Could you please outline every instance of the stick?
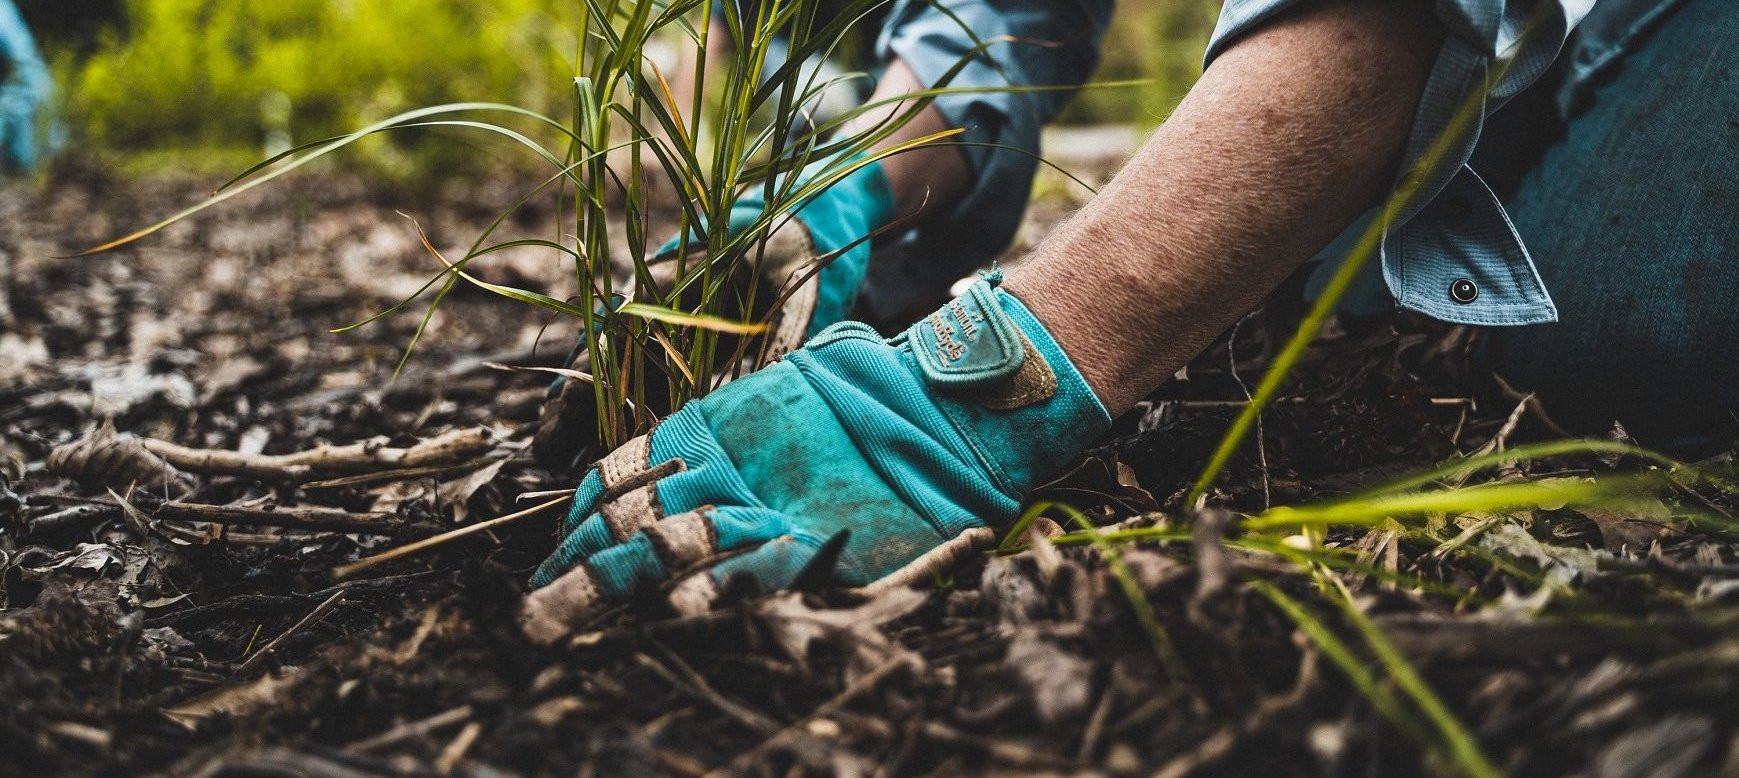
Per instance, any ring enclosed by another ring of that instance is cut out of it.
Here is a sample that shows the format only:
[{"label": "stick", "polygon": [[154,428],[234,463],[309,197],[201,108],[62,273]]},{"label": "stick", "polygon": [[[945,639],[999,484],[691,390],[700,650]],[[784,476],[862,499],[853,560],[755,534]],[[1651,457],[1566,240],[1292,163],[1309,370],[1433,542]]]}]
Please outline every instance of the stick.
[{"label": "stick", "polygon": [[146,449],[182,471],[211,475],[231,475],[277,481],[301,482],[311,480],[317,475],[365,472],[385,468],[411,468],[447,463],[488,451],[494,444],[491,431],[485,428],[469,428],[451,431],[406,448],[393,448],[371,441],[338,446],[322,445],[310,450],[278,455],[258,455],[218,449],[198,449],[150,438],[140,439]]},{"label": "stick", "polygon": [[302,619],[245,660],[235,671],[236,676],[244,675],[278,647],[283,641],[319,620],[341,603],[345,591],[339,590],[319,605]]},{"label": "stick", "polygon": [[896,672],[910,667],[910,660],[901,654],[890,659],[870,672],[852,682],[847,688],[830,700],[817,707],[810,714],[778,731],[755,747],[732,760],[729,764],[708,772],[709,776],[718,775],[746,774],[754,759],[763,753],[794,737],[807,736],[807,725],[811,722],[834,714],[860,695],[876,687],[880,682]]},{"label": "stick", "polygon": [[340,510],[314,507],[261,509],[173,502],[167,502],[150,511],[151,518],[213,523],[226,525],[239,524],[306,530],[328,530],[344,532],[389,533],[401,528],[403,524],[395,514],[376,512],[354,513]]},{"label": "stick", "polygon": [[412,554],[425,549],[517,520],[569,501],[571,497],[562,497],[507,515],[461,528],[420,540],[335,568],[333,574],[335,579],[342,579],[381,563]]},{"label": "stick", "polygon": [[394,745],[409,739],[422,736],[443,728],[468,720],[474,714],[471,705],[457,707],[418,721],[401,724],[374,736],[353,742],[342,747],[344,751],[354,753],[363,753]]},{"label": "stick", "polygon": [[478,723],[474,721],[467,724],[465,728],[442,750],[435,764],[436,771],[443,776],[451,774],[455,768],[481,733],[483,727]]}]

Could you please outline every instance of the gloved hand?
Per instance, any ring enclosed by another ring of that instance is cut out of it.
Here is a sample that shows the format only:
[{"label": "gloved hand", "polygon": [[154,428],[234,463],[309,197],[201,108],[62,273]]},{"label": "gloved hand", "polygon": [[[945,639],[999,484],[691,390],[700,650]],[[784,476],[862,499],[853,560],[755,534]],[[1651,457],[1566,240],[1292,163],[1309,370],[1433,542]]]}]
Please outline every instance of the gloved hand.
[{"label": "gloved hand", "polygon": [[769,592],[789,587],[836,537],[845,541],[836,561],[819,558],[837,584],[864,585],[895,573],[954,536],[1011,521],[1026,493],[1110,427],[1105,409],[1050,335],[1017,299],[995,287],[1001,277],[993,272],[971,286],[967,293],[889,341],[859,322],[837,323],[779,362],[686,405],[651,431],[605,457],[583,477],[557,551],[538,568],[520,617],[523,630],[537,642],[551,643],[603,608],[670,583],[668,602],[683,614],[704,611],[726,590]]},{"label": "gloved hand", "polygon": [[33,170],[39,162],[37,114],[48,98],[52,85],[52,80],[21,17],[10,0],[0,0],[0,73],[6,76],[0,84],[0,173]]},{"label": "gloved hand", "polygon": [[[790,351],[826,327],[848,317],[868,269],[870,246],[869,236],[893,218],[893,196],[879,162],[868,162],[782,216],[775,217],[764,249],[755,249],[738,268],[742,285],[758,277],[761,287],[754,296],[763,304],[773,301],[792,282],[806,277],[774,315],[764,348],[749,351],[775,357]],[[559,380],[552,385],[532,446],[538,460],[557,472],[570,465],[597,424],[590,387]],[[765,211],[764,189],[753,187],[737,200],[729,215],[729,231],[736,235],[752,227]],[[658,284],[667,287],[673,283],[681,241],[674,237],[662,247],[653,261],[652,276]],[[843,171],[849,163],[824,160],[812,163],[798,175],[803,181]],[[588,371],[583,338],[566,362],[573,369]],[[727,318],[758,318],[759,311],[726,311]],[[706,248],[699,237],[690,237],[691,256]],[[813,265],[825,257],[828,262],[816,273]]]},{"label": "gloved hand", "polygon": [[[870,255],[869,236],[889,222],[895,209],[892,192],[880,162],[871,160],[789,211],[789,217],[776,216],[764,251],[751,252],[749,259],[758,262],[760,278],[775,293],[796,279],[809,274],[817,260],[830,257],[820,271],[796,291],[775,318],[776,338],[781,332],[794,341],[774,353],[785,353],[826,327],[847,318],[866,274]],[[766,211],[764,187],[752,186],[736,201],[729,215],[729,232],[734,235],[749,229]],[[830,158],[812,163],[799,174],[799,186],[857,164],[857,159],[842,161]],[[682,241],[674,237],[658,251],[662,258],[672,258]],[[690,238],[691,253],[705,248],[698,238]]]}]

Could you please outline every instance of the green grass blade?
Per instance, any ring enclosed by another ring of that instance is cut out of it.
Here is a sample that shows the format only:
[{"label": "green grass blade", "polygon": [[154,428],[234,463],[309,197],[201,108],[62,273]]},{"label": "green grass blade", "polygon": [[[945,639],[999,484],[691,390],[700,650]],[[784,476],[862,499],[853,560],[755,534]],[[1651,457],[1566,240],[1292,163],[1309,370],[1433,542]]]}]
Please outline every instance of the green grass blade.
[{"label": "green grass blade", "polygon": [[1359,693],[1386,719],[1411,740],[1423,747],[1430,747],[1434,741],[1425,725],[1410,711],[1405,708],[1389,689],[1384,687],[1361,659],[1337,635],[1300,603],[1266,580],[1250,580],[1247,585],[1276,605],[1323,653],[1348,679]]}]

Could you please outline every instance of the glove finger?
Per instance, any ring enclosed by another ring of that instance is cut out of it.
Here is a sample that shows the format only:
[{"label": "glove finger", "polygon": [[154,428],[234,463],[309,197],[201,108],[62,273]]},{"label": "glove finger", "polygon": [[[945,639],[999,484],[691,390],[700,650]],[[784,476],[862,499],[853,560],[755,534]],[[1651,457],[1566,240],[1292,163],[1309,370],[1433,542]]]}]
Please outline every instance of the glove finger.
[{"label": "glove finger", "polygon": [[599,513],[592,513],[573,530],[567,533],[555,551],[541,563],[531,579],[532,588],[539,588],[549,585],[564,573],[594,554],[616,543]]},{"label": "glove finger", "polygon": [[719,552],[760,544],[790,532],[790,521],[783,515],[770,509],[730,506],[718,508],[704,506],[700,509],[661,519],[637,530],[622,542],[596,553],[583,561],[591,570],[601,595],[608,600],[620,600],[661,583]]},{"label": "glove finger", "polygon": [[570,535],[579,527],[581,523],[595,511],[597,502],[604,490],[600,474],[596,468],[590,468],[586,473],[576,490],[568,513],[563,521],[558,533],[564,538]]},{"label": "glove finger", "polygon": [[667,572],[653,574],[660,579],[683,570],[713,554],[756,544],[789,532],[790,522],[779,512],[764,508],[733,506],[718,507],[708,506],[667,517],[655,517],[649,513],[641,515],[641,523],[631,525],[619,519],[625,512],[610,507],[603,513],[594,513],[567,535],[557,550],[541,564],[531,580],[533,588],[545,586],[576,565],[589,560],[595,568],[618,563],[628,567],[610,570],[611,579],[623,583],[611,590],[635,588],[627,583],[640,575],[640,548],[631,554],[606,556],[644,534]]},{"label": "glove finger", "polygon": [[697,615],[711,609],[725,590],[740,591],[751,595],[768,593],[786,589],[805,572],[825,544],[820,540],[805,536],[784,535],[772,539],[745,553],[693,574],[678,582],[669,595],[669,602],[676,611],[684,615]]},{"label": "glove finger", "polygon": [[564,536],[573,533],[593,513],[601,510],[604,503],[613,502],[663,476],[678,472],[685,468],[683,461],[677,458],[655,465],[651,461],[651,444],[649,435],[642,435],[628,441],[600,459],[588,471],[577,491],[571,509],[562,526],[561,532]]},{"label": "glove finger", "polygon": [[533,587],[545,585],[576,564],[629,540],[638,533],[665,518],[654,484],[646,484],[614,499],[603,499],[598,510],[589,514],[566,534],[555,552],[542,563],[532,579]]}]

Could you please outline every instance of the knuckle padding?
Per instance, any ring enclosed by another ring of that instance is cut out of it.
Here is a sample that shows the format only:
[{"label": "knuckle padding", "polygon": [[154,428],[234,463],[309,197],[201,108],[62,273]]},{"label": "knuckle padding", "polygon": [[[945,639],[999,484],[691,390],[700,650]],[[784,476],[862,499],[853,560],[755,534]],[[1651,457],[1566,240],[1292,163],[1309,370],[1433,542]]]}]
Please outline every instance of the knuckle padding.
[{"label": "knuckle padding", "polygon": [[604,489],[608,492],[623,488],[626,482],[650,469],[650,439],[648,435],[642,435],[630,440],[605,456],[597,462]]},{"label": "knuckle padding", "polygon": [[627,492],[607,501],[601,506],[600,513],[617,542],[624,542],[636,532],[650,527],[663,517],[663,510],[656,493],[657,484],[653,482]]},{"label": "knuckle padding", "polygon": [[645,532],[666,567],[674,571],[695,564],[714,552],[717,547],[717,533],[712,520],[712,509],[707,507],[668,517],[645,528]]}]

